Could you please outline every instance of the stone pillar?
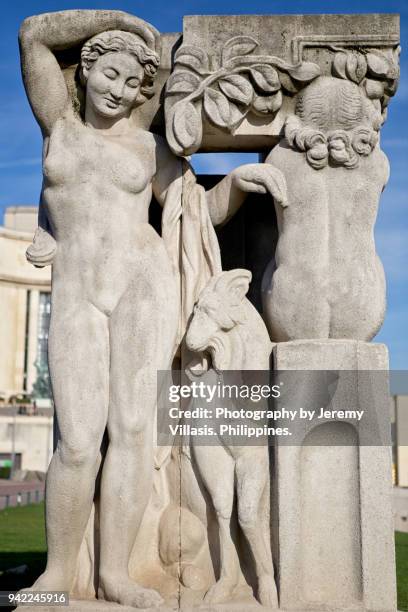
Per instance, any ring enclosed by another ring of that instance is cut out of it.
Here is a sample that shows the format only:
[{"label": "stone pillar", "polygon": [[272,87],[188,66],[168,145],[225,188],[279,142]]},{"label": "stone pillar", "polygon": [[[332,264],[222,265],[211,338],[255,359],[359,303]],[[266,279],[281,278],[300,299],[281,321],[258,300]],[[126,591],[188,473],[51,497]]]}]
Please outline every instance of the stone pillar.
[{"label": "stone pillar", "polygon": [[[281,608],[287,610],[323,609],[342,610],[357,606],[370,611],[392,611],[396,609],[396,595],[391,474],[391,447],[382,438],[383,445],[364,445],[365,430],[377,424],[379,431],[387,432],[389,428],[389,412],[381,409],[388,404],[387,380],[388,356],[386,346],[349,340],[301,340],[276,344],[273,352],[275,368],[280,371],[300,370],[333,371],[344,370],[353,371],[357,394],[352,394],[339,387],[332,398],[331,406],[340,409],[336,396],[354,398],[355,405],[346,408],[363,409],[366,415],[365,427],[356,428],[349,423],[336,420],[322,424],[294,425],[303,428],[294,446],[281,445],[276,448],[276,484],[278,536],[279,542],[278,561]],[[365,372],[378,369],[378,379],[372,376],[371,389]]]},{"label": "stone pillar", "polygon": [[28,329],[28,335],[27,350],[28,354],[27,359],[27,389],[30,393],[37,376],[37,372],[35,367],[35,363],[37,356],[38,328],[39,293],[39,290],[32,290],[30,298],[30,307]]},{"label": "stone pillar", "polygon": [[16,319],[17,323],[16,328],[16,346],[15,355],[14,378],[14,388],[20,391],[23,389],[24,381],[24,367],[25,345],[26,322],[28,303],[28,290],[18,289],[16,293],[16,313],[17,311]]}]

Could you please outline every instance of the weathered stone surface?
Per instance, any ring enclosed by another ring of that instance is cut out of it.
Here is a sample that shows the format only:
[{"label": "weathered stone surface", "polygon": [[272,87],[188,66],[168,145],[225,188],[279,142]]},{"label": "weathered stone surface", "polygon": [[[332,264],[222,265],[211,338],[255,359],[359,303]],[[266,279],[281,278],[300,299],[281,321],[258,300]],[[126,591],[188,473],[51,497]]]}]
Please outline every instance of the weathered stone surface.
[{"label": "weathered stone surface", "polygon": [[[158,608],[153,608],[154,612],[172,612],[175,610],[182,610],[182,612],[257,612],[269,609],[258,605],[260,604],[247,601],[242,602],[231,602],[227,604],[204,604],[197,606],[175,604],[171,606],[164,605]],[[71,600],[68,608],[70,612],[133,612],[135,608],[98,600]],[[38,612],[39,609],[44,612],[55,612],[56,607],[44,606],[39,607],[25,606],[26,605],[16,608],[28,612]],[[151,612],[152,608],[139,608],[140,612]]]},{"label": "weathered stone surface", "polygon": [[[286,139],[273,149],[266,161],[284,173],[288,189],[288,204],[285,208],[275,205],[279,229],[279,236],[275,258],[278,266],[269,282],[265,278],[263,300],[265,317],[272,339],[279,342],[304,338],[353,338],[367,341],[373,338],[382,326],[385,313],[385,283],[383,267],[376,253],[373,231],[381,194],[389,175],[388,159],[378,146],[368,149],[364,156],[358,155],[349,143],[352,131],[366,131],[376,136],[371,127],[367,127],[351,109],[350,103],[330,101],[327,86],[335,85],[339,100],[343,99],[343,80],[323,76],[321,82],[317,79],[310,87],[313,100],[310,104],[305,89],[305,102],[299,101],[306,113],[315,113],[316,103],[319,107],[319,124],[326,112],[347,114],[351,124],[346,131],[340,122],[331,133],[336,140],[335,151],[343,160],[332,164],[328,158],[328,147],[322,140],[330,130],[304,124],[309,139],[314,138],[320,169],[314,168],[303,152],[294,151],[289,147]],[[361,100],[358,86],[348,83],[357,103]],[[347,163],[354,163],[355,167],[347,167]]]},{"label": "weathered stone surface", "polygon": [[[163,239],[146,223],[158,151],[168,152],[150,132],[135,125],[132,111],[153,95],[153,82],[160,60],[160,35],[152,26],[126,13],[111,11],[68,11],[32,17],[25,21],[20,32],[23,72],[28,96],[45,138],[44,181],[39,223],[41,239],[29,253],[31,263],[53,263],[52,318],[49,340],[49,362],[60,437],[47,477],[47,523],[48,563],[45,573],[35,582],[34,590],[75,590],[85,597],[97,589],[110,601],[143,608],[159,604],[163,601],[155,589],[142,588],[129,578],[129,560],[138,529],[151,493],[153,471],[153,428],[156,398],[156,371],[170,367],[177,334],[179,305],[177,285]],[[55,57],[54,49],[69,50],[82,43],[77,86],[83,97],[83,109],[76,107]],[[99,513],[95,519],[91,510],[103,455]],[[90,536],[83,542],[84,556],[89,558],[88,568],[77,568],[78,555],[87,524]],[[168,183],[156,184],[161,198]],[[110,438],[107,451],[103,443],[105,430]],[[100,520],[101,538],[93,538]],[[178,172],[179,164],[175,159],[173,167]]]},{"label": "weathered stone surface", "polygon": [[[293,113],[293,95],[319,74],[346,77],[360,83],[372,96],[384,99],[384,85],[389,75],[387,97],[395,91],[394,81],[398,76],[394,58],[399,42],[399,16],[391,14],[368,14],[364,15],[302,15],[188,16],[184,18],[182,47],[177,51],[175,70],[168,84],[166,104],[167,137],[171,148],[177,152],[232,150],[257,151],[270,148],[277,143],[286,118]],[[192,100],[184,110],[189,132],[178,141],[176,135],[182,133],[183,113],[174,116],[176,104]],[[261,76],[247,73],[251,64],[261,67]],[[203,122],[201,126],[201,107],[204,103]],[[356,48],[364,53],[358,60]],[[363,66],[366,58],[370,68]]]},{"label": "weathered stone surface", "polygon": [[[198,470],[198,474],[210,496],[217,520],[220,545],[220,578],[205,594],[204,603],[214,604],[229,601],[233,596],[240,580],[240,561],[237,549],[231,533],[231,519],[233,514],[235,494],[237,499],[238,523],[248,542],[254,560],[258,599],[263,606],[274,609],[279,606],[270,546],[269,509],[269,477],[270,470],[268,446],[232,446],[221,438],[216,446],[197,445],[191,438],[191,456]],[[202,353],[208,351],[211,356],[211,365],[219,371],[269,370],[271,344],[267,330],[259,314],[251,303],[245,298],[251,278],[249,271],[237,269],[222,273],[212,278],[199,296],[186,336],[186,347],[192,351]],[[217,384],[216,372],[190,368],[190,377],[204,380],[206,384]]]},{"label": "weathered stone surface", "polygon": [[[344,423],[334,421],[315,427],[305,435],[302,443],[297,446],[278,446],[276,455],[277,463],[277,481],[275,495],[279,501],[276,521],[279,526],[279,548],[280,606],[285,609],[311,609],[318,604],[326,608],[341,610],[360,605],[365,610],[391,611],[396,609],[396,598],[390,445],[363,446],[355,429]],[[387,347],[352,341],[316,341],[282,342],[274,347],[274,362],[276,370],[352,370],[363,375],[368,370],[386,371],[388,367]],[[388,406],[388,389],[381,384],[382,397],[378,398],[364,384],[362,389],[354,398],[359,407],[376,415],[387,427],[389,423],[389,412],[377,410],[376,404]]]},{"label": "weathered stone surface", "polygon": [[[195,16],[186,18],[183,42],[175,54],[175,67],[166,87],[166,134],[170,146],[176,154],[190,154],[198,149],[205,150],[206,131],[214,129],[225,149],[230,141],[241,149],[240,130],[245,123],[252,144],[261,149],[250,117],[260,117],[269,130],[277,122],[276,136],[284,135],[265,160],[283,173],[288,190],[288,200],[275,204],[279,230],[279,238],[275,256],[266,270],[263,282],[263,310],[272,340],[281,342],[302,338],[354,338],[369,341],[380,329],[385,315],[385,285],[383,268],[375,252],[373,229],[381,193],[388,180],[388,160],[378,146],[378,133],[386,115],[389,98],[395,93],[399,75],[398,17],[388,14],[384,21],[380,15],[342,16],[322,16],[248,17],[245,21],[235,17],[210,17]],[[273,36],[279,26],[284,36]],[[270,138],[269,147],[276,145],[276,139]],[[303,304],[305,293],[311,298]]]},{"label": "weathered stone surface", "polygon": [[[271,470],[266,446],[237,458],[231,448],[217,448],[218,455],[199,449],[154,446],[158,370],[170,369],[175,361],[185,370],[192,349],[215,368],[268,369],[272,339],[277,369],[387,369],[385,347],[365,344],[381,326],[384,310],[384,280],[372,236],[380,193],[388,178],[388,163],[378,145],[378,133],[398,80],[398,20],[393,15],[186,17],[182,47],[178,35],[161,36],[149,23],[119,11],[62,11],[26,19],[20,33],[23,73],[28,96],[45,138],[44,181],[37,234],[26,256],[35,265],[53,265],[53,310],[49,349],[52,381],[60,434],[47,479],[48,567],[33,588],[40,590],[69,590],[79,600],[72,609],[145,609],[154,606],[244,611],[258,607],[252,593],[271,609],[278,605],[271,556],[279,564],[278,585],[281,609],[340,610],[353,605],[374,612],[395,611],[395,581],[390,508],[390,459],[387,447],[349,445],[361,432],[345,423],[305,432],[309,444],[277,448],[277,465]],[[240,208],[248,193],[266,194],[275,206],[279,232],[278,244],[264,277],[264,317],[270,332],[245,297],[251,275],[246,271],[223,272],[215,227],[224,225]],[[196,150],[271,150],[264,163],[242,165],[207,191],[197,181],[187,160],[179,157]],[[152,195],[163,208],[161,237],[148,223]],[[165,80],[167,143],[151,129],[163,130],[161,95]],[[277,498],[269,504],[269,484],[277,474]],[[250,546],[237,543],[238,523]],[[368,397],[357,397],[367,411],[373,410]],[[233,518],[234,490],[238,497],[237,522]],[[272,511],[272,545],[268,534],[271,507]],[[377,415],[386,430],[388,414]],[[84,600],[100,595],[110,602]],[[330,448],[328,438],[343,442]]]}]

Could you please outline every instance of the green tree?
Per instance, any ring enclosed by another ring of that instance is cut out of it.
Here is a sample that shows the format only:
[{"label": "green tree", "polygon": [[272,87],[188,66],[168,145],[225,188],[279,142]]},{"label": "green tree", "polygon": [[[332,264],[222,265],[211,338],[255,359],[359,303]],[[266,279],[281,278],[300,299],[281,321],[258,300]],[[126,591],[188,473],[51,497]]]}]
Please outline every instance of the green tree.
[{"label": "green tree", "polygon": [[37,361],[34,363],[37,373],[36,382],[33,384],[32,393],[33,398],[38,399],[51,399],[52,395],[48,365],[49,364],[42,364]]}]

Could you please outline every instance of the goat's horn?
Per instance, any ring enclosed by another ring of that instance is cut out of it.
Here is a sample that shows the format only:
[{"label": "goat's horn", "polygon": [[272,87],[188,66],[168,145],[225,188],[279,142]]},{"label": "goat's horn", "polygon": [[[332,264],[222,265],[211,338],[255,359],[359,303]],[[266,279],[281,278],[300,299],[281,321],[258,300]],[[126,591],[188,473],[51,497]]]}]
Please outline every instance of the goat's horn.
[{"label": "goat's horn", "polygon": [[252,276],[251,272],[245,269],[234,269],[226,272],[222,272],[216,282],[215,287],[215,291],[225,292],[232,297],[237,297],[240,302],[246,294],[249,288],[249,283],[251,282]]}]

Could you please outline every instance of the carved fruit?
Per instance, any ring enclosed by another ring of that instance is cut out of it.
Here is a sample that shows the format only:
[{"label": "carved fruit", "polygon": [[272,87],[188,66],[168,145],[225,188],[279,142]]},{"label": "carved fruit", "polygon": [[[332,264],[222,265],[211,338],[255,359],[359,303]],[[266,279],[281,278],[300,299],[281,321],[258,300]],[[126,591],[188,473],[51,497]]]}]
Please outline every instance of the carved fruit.
[{"label": "carved fruit", "polygon": [[389,71],[391,67],[389,62],[384,56],[380,56],[376,54],[372,53],[367,53],[367,59],[368,67],[371,74],[377,77],[383,78],[387,76]]},{"label": "carved fruit", "polygon": [[267,96],[255,96],[255,97],[252,103],[252,108],[255,114],[262,116],[275,113],[279,110],[282,104],[282,95],[281,91],[279,91],[273,95]]},{"label": "carved fruit", "polygon": [[207,585],[207,581],[201,569],[193,565],[187,565],[182,569],[181,576],[181,581],[184,586],[190,589],[195,590],[200,590],[204,589]]},{"label": "carved fruit", "polygon": [[385,84],[383,82],[372,79],[366,79],[365,83],[365,87],[367,95],[371,100],[380,99],[384,94],[384,88]]}]

